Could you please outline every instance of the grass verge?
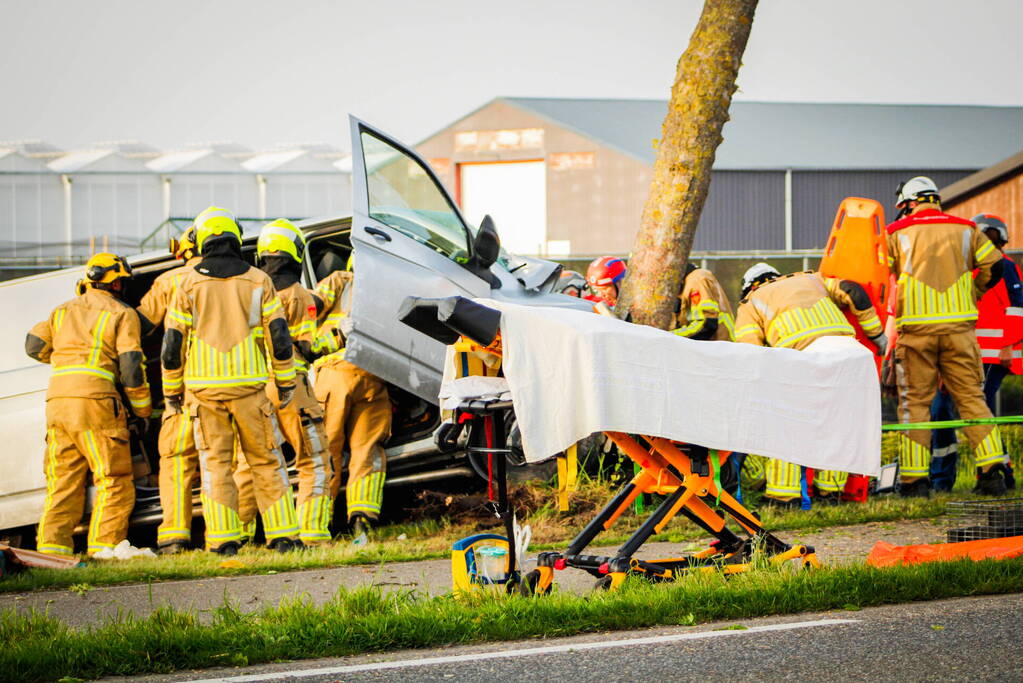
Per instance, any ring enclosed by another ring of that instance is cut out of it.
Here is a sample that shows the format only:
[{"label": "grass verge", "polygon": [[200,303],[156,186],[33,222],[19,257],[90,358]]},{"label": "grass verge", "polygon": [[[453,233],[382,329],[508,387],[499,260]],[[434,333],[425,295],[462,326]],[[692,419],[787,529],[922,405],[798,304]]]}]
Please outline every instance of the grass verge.
[{"label": "grass verge", "polygon": [[10,610],[0,616],[0,680],[34,681],[167,672],[180,669],[246,665],[266,662],[524,638],[565,636],[579,633],[670,625],[690,625],[701,622],[834,609],[856,609],[868,606],[955,597],[1023,591],[1023,559],[977,562],[962,561],[883,569],[854,566],[805,572],[767,569],[726,579],[718,574],[689,577],[672,584],[655,586],[634,579],[618,592],[583,597],[558,593],[545,598],[478,596],[462,599],[367,589],[340,592],[335,599],[320,608],[298,600],[254,614],[243,614],[227,604],[207,624],[192,615],[163,609],[144,619],[125,619],[78,631],[42,614],[20,615]]},{"label": "grass verge", "polygon": [[[388,563],[442,558],[449,556],[452,541],[477,532],[480,528],[474,523],[454,523],[443,519],[392,525],[376,530],[374,543],[360,547],[342,543],[284,555],[269,552],[261,548],[245,548],[230,567],[221,566],[224,558],[201,551],[151,559],[141,558],[125,562],[93,562],[72,570],[32,570],[0,580],[0,593],[69,588],[75,585],[98,586],[284,572],[352,565]],[[767,508],[761,511],[766,528],[789,540],[787,532],[806,532],[830,527],[869,523],[932,518],[943,514],[947,501],[974,497],[963,491],[927,499],[873,498],[864,503],[815,508],[809,511],[780,511]],[[563,548],[613,492],[607,485],[592,483],[578,492],[576,513],[567,516],[557,512],[551,504],[534,510],[525,518],[533,527],[532,551]],[[678,518],[652,541],[689,542],[708,536],[685,518]],[[620,545],[644,520],[629,510],[609,532],[597,538],[599,545]],[[536,497],[550,499],[546,491],[541,491]]]}]

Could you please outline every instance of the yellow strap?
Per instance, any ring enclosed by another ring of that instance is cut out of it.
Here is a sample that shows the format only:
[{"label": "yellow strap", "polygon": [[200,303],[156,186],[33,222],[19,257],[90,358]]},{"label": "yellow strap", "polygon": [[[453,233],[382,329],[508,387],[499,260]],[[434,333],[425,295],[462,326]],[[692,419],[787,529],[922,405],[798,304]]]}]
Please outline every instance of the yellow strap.
[{"label": "yellow strap", "polygon": [[559,511],[565,512],[569,510],[569,494],[577,489],[577,472],[578,468],[577,455],[577,445],[575,443],[557,457],[558,477],[558,499]]}]

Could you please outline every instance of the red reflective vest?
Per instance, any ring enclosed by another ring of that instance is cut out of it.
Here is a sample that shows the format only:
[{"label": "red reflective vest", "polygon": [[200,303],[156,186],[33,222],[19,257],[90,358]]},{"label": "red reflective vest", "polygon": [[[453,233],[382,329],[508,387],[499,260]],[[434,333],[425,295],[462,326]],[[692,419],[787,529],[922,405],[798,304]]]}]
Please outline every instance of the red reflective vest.
[{"label": "red reflective vest", "polygon": [[[976,330],[983,363],[998,364],[1000,350],[1008,346],[1013,346],[1011,372],[1018,375],[1023,373],[1023,308],[1012,306],[1008,293],[1005,277],[998,284],[986,292],[977,303],[978,315]],[[1005,268],[1015,268],[1017,276],[1023,279],[1019,266],[1009,259],[1004,259]]]}]

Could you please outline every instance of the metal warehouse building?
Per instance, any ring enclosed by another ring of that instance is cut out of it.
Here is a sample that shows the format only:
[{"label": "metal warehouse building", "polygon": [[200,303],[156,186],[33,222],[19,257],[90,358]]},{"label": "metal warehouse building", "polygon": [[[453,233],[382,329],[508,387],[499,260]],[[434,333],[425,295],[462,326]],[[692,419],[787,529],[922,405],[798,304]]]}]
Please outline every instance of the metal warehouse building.
[{"label": "metal warehouse building", "polygon": [[[898,182],[916,174],[930,175],[941,188],[1023,148],[1023,108],[950,106],[733,102],[722,145],[718,148],[710,191],[693,248],[700,252],[822,249],[839,201],[848,195],[876,198],[889,208]],[[423,141],[417,148],[454,192],[468,219],[476,224],[486,212],[494,217],[504,244],[512,251],[553,256],[589,256],[604,253],[625,254],[631,249],[650,182],[656,143],[667,108],[666,101],[642,100],[497,98]]]},{"label": "metal warehouse building", "polygon": [[[78,262],[95,251],[107,249],[127,254],[162,247],[190,218],[213,203],[232,209],[240,217],[263,220],[282,216],[296,218],[350,212],[350,174],[339,165],[344,155],[340,150],[320,143],[283,146],[268,152],[255,152],[233,143],[200,144],[180,151],[165,152],[138,142],[101,143],[88,149],[65,152],[40,142],[0,143],[0,263],[7,265],[43,266]],[[258,221],[248,221],[246,227],[258,226]]]}]

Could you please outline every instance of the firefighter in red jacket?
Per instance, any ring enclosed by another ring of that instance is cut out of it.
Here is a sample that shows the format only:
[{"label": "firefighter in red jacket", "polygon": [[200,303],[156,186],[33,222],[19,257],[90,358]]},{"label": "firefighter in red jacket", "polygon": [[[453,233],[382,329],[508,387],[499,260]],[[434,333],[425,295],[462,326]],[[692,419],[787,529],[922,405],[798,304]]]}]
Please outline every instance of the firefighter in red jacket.
[{"label": "firefighter in red jacket", "polygon": [[596,302],[602,302],[613,309],[617,303],[620,285],[627,272],[627,263],[622,259],[610,256],[605,256],[597,258],[588,266],[586,277],[587,283],[592,294],[582,297],[588,300]]},{"label": "firefighter in red jacket", "polygon": [[[1023,274],[1017,264],[1003,253],[1009,239],[1008,228],[1002,219],[992,214],[982,213],[971,219],[1003,255],[1002,280],[988,291],[977,303],[978,313],[976,331],[984,372],[983,392],[988,406],[994,414],[997,393],[1007,373],[1023,374],[1023,359],[1021,355],[1023,335]],[[933,489],[951,491],[955,483],[958,457],[958,445],[955,429],[934,430],[930,473]],[[935,421],[951,420],[956,418],[953,402],[948,392],[942,388],[936,396],[931,408],[931,419]],[[1009,464],[1004,464],[1003,475],[1007,488],[1014,488],[1015,481]]]}]

